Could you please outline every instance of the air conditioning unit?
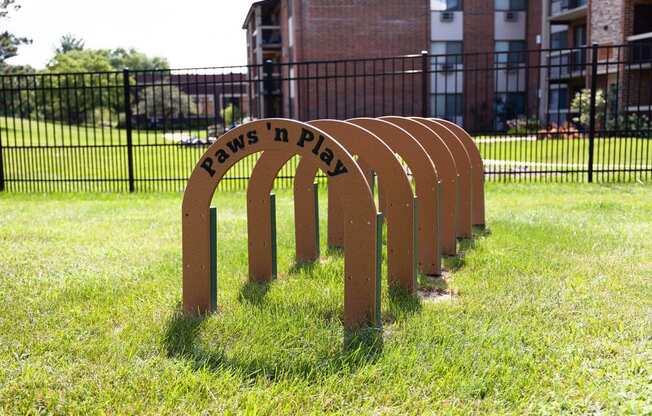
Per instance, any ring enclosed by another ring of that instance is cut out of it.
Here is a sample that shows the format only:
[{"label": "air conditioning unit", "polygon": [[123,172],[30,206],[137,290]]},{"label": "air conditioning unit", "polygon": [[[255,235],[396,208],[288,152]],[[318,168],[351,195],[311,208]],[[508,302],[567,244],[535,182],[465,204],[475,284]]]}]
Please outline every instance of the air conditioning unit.
[{"label": "air conditioning unit", "polygon": [[453,63],[448,62],[446,63],[441,64],[441,71],[444,72],[451,72],[455,70],[456,68],[455,64]]},{"label": "air conditioning unit", "polygon": [[445,11],[440,13],[440,21],[443,22],[452,22],[454,19],[454,13],[449,11]]},{"label": "air conditioning unit", "polygon": [[509,12],[505,12],[504,17],[504,21],[509,22],[516,22],[518,19],[518,15],[517,13],[512,11],[507,11]]}]

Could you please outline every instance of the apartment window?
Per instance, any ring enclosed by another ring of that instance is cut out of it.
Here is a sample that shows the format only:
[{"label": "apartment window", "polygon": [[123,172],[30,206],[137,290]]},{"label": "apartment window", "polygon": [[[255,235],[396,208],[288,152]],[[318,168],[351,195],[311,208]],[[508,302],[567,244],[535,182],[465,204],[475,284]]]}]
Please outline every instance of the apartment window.
[{"label": "apartment window", "polygon": [[525,63],[526,57],[526,41],[495,41],[496,63],[501,64],[516,64]]},{"label": "apartment window", "polygon": [[633,35],[642,34],[652,32],[652,5],[648,4],[639,4],[634,6],[634,18]]},{"label": "apartment window", "polygon": [[495,104],[495,112],[498,119],[506,121],[516,118],[525,114],[526,112],[526,94],[519,92],[510,92],[506,93],[500,93],[496,95]]},{"label": "apartment window", "polygon": [[522,11],[526,10],[526,0],[495,0],[495,11]]},{"label": "apartment window", "polygon": [[568,30],[551,33],[550,42],[550,47],[553,49],[562,49],[568,47]]},{"label": "apartment window", "polygon": [[559,87],[557,88],[551,88],[549,95],[549,106],[551,111],[568,110],[569,106],[568,91],[567,87]]},{"label": "apartment window", "polygon": [[574,35],[574,46],[577,47],[583,47],[587,46],[587,33],[586,26],[576,26],[573,33]]},{"label": "apartment window", "polygon": [[433,57],[433,64],[437,65],[446,64],[454,64],[452,65],[462,64],[463,43],[460,41],[437,41],[431,43],[431,53],[436,56]]},{"label": "apartment window", "polygon": [[435,116],[436,117],[450,119],[463,116],[463,97],[461,93],[453,93],[449,94],[432,94],[432,110]]},{"label": "apartment window", "polygon": [[431,0],[431,11],[461,11],[463,8],[462,0]]}]

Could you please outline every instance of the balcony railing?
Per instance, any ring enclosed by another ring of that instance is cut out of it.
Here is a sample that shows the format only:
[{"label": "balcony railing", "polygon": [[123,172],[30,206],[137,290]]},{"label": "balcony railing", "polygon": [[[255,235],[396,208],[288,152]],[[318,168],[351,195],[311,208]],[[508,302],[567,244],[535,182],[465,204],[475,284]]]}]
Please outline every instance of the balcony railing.
[{"label": "balcony railing", "polygon": [[630,45],[630,64],[648,64],[652,63],[652,32],[648,34],[636,35],[629,38],[631,40],[627,43]]},{"label": "balcony railing", "polygon": [[275,27],[273,28],[262,28],[262,33],[261,42],[263,47],[276,47],[276,46],[280,47],[282,42],[281,31],[280,27]]},{"label": "balcony railing", "polygon": [[551,0],[550,5],[550,13],[552,16],[565,13],[566,12],[587,5],[587,0]]}]

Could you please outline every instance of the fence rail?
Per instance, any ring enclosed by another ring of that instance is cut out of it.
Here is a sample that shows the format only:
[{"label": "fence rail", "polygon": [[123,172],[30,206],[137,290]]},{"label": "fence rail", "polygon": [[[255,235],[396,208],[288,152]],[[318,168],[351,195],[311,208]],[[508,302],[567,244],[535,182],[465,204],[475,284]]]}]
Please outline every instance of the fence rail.
[{"label": "fence rail", "polygon": [[[638,41],[626,45],[537,50],[524,50],[510,43],[505,50],[490,53],[434,55],[425,53],[395,57],[287,63],[266,62],[262,65],[165,70],[76,73],[40,73],[0,75],[0,191],[109,191],[182,190],[195,162],[215,138],[237,124],[261,117],[283,117],[305,120],[325,118],[343,119],[389,115],[440,117],[454,121],[472,133],[484,157],[487,180],[572,182],[649,180],[652,175],[650,148],[652,109],[652,45]],[[254,154],[234,167],[221,186],[226,189],[243,189],[257,158]],[[290,185],[297,161],[292,159],[279,175],[278,186]]]}]

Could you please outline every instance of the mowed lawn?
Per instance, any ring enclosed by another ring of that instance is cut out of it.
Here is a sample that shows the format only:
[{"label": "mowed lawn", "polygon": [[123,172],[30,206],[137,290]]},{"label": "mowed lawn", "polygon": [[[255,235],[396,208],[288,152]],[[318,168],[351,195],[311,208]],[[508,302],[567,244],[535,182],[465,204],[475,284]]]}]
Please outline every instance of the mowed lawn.
[{"label": "mowed lawn", "polygon": [[[125,129],[96,128],[91,126],[75,126],[59,123],[0,117],[0,134],[3,146],[4,171],[8,189],[16,191],[115,191],[128,189],[128,163],[127,136]],[[501,181],[522,180],[525,173],[534,173],[529,178],[559,181],[585,181],[589,150],[587,138],[528,140],[528,136],[505,135],[489,137],[485,136],[477,138],[479,150],[486,163],[487,179]],[[133,147],[133,167],[137,190],[182,191],[185,182],[196,162],[206,150],[206,146],[181,146],[170,140],[172,133],[206,139],[206,130],[169,132],[167,138],[162,131],[134,130],[132,135]],[[652,139],[625,137],[598,137],[595,142],[594,165],[596,180],[602,182],[647,180],[652,178]],[[248,177],[259,155],[250,155],[228,173],[222,189],[243,189],[243,181],[237,178]],[[280,176],[291,177],[298,161],[294,159],[280,171]],[[628,173],[630,169],[645,170],[638,173]],[[615,169],[623,172],[612,173]]]},{"label": "mowed lawn", "polygon": [[[219,313],[203,319],[184,318],[179,312],[181,295],[180,194],[62,194],[44,195],[0,194],[0,414],[288,414],[465,414],[474,413],[523,414],[651,414],[652,406],[652,185],[524,185],[488,184],[488,233],[467,245],[462,259],[447,262],[450,270],[445,282],[420,281],[448,288],[455,297],[432,300],[390,296],[383,278],[383,343],[344,345],[341,321],[343,304],[342,253],[325,253],[315,267],[294,267],[292,199],[286,191],[278,193],[279,278],[267,287],[247,284],[245,193],[220,193],[215,201],[219,208]],[[325,247],[325,218],[321,218],[322,243]]]}]

